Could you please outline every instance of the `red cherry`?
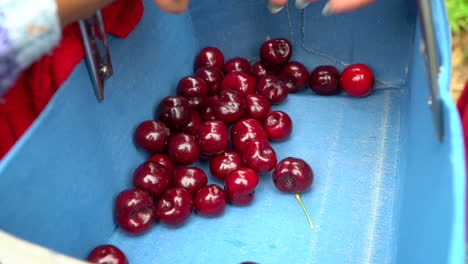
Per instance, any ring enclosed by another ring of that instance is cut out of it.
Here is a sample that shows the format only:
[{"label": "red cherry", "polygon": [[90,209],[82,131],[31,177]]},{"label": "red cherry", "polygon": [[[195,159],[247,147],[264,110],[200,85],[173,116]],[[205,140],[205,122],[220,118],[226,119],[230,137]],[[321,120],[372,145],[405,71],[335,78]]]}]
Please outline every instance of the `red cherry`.
[{"label": "red cherry", "polygon": [[237,57],[239,58],[234,58],[229,60],[225,63],[224,70],[225,73],[227,74],[231,72],[237,72],[250,73],[250,64],[245,58]]},{"label": "red cherry", "polygon": [[261,79],[258,84],[258,93],[268,100],[270,103],[274,104],[278,104],[282,102],[287,98],[288,94],[288,89],[284,83],[281,80],[274,76],[268,76]]},{"label": "red cherry", "polygon": [[168,148],[168,152],[171,159],[176,165],[189,165],[196,161],[200,158],[200,154],[197,142],[194,136],[186,133],[180,133],[173,136],[170,141]]},{"label": "red cherry", "polygon": [[139,124],[135,131],[134,136],[135,143],[142,148],[154,152],[163,152],[165,151],[170,134],[170,131],[166,124],[160,121],[147,120]]},{"label": "red cherry", "polygon": [[195,62],[195,69],[197,69],[201,67],[216,67],[220,69],[223,69],[224,65],[224,56],[223,54],[218,48],[214,47],[205,47],[200,51],[196,57]]},{"label": "red cherry", "polygon": [[287,113],[280,111],[271,111],[266,117],[264,121],[264,127],[269,139],[275,141],[279,141],[284,140],[289,137],[292,131],[293,124],[291,119]]},{"label": "red cherry", "polygon": [[230,124],[235,122],[239,120],[243,117],[245,113],[246,105],[244,97],[238,92],[233,90],[223,90],[219,95],[217,100],[212,105],[212,109],[217,120],[224,122],[226,124]]},{"label": "red cherry", "polygon": [[257,79],[257,81],[258,81],[264,77],[268,76],[272,76],[274,75],[267,67],[262,61],[258,61],[254,63],[251,68],[251,75]]},{"label": "red cherry", "polygon": [[191,115],[192,111],[189,102],[186,98],[179,96],[168,96],[161,101],[158,107],[157,111],[157,115],[159,119],[165,123],[171,128],[176,130],[184,128],[191,120]]},{"label": "red cherry", "polygon": [[151,156],[148,160],[149,161],[155,162],[160,164],[167,168],[169,171],[169,172],[171,176],[173,172],[175,167],[170,159],[167,155],[158,153]]},{"label": "red cherry", "polygon": [[202,107],[201,113],[203,121],[212,121],[216,120],[216,118],[214,114],[213,107],[212,107],[214,103],[218,100],[218,95],[215,95],[208,98],[205,103],[205,106]]},{"label": "red cherry", "polygon": [[339,87],[340,76],[339,72],[334,66],[328,65],[322,65],[324,66],[319,66],[314,69],[311,74],[309,80],[309,85],[312,90],[316,93],[320,95],[331,95],[336,94],[340,92],[340,85]]},{"label": "red cherry", "polygon": [[243,149],[242,154],[244,162],[248,168],[253,169],[259,173],[265,173],[270,171],[276,166],[277,160],[276,153],[267,140],[261,139],[253,139],[248,142]]},{"label": "red cherry", "polygon": [[258,184],[259,180],[258,174],[254,170],[249,168],[244,167],[236,170],[232,171],[226,176],[225,183],[225,189],[227,197],[227,200],[231,202],[236,205],[248,205],[253,201],[255,189]]},{"label": "red cherry", "polygon": [[202,106],[204,102],[204,98],[208,95],[208,87],[204,81],[200,78],[196,76],[186,76],[181,79],[178,84],[177,89],[177,94],[181,96],[186,97],[190,104],[193,109],[198,109]]},{"label": "red cherry", "polygon": [[202,118],[201,114],[196,111],[192,111],[191,120],[189,124],[182,130],[184,132],[195,136],[199,125],[202,123]]},{"label": "red cherry", "polygon": [[309,164],[305,161],[298,158],[289,157],[280,161],[277,165],[273,172],[273,180],[276,186],[279,190],[283,192],[294,193],[300,193],[305,191],[312,185],[314,176],[312,169]]},{"label": "red cherry", "polygon": [[341,84],[344,90],[349,94],[356,97],[362,97],[368,95],[371,91],[373,87],[374,82],[374,78],[372,70],[368,66],[364,64],[354,64],[350,65],[344,69],[341,75]]},{"label": "red cherry", "polygon": [[156,197],[161,194],[169,187],[171,176],[171,171],[164,166],[156,162],[151,161],[147,161],[139,166],[134,172],[133,177],[133,182],[136,187],[144,190]]},{"label": "red cherry", "polygon": [[195,167],[178,167],[174,172],[172,180],[172,186],[186,189],[190,194],[194,195],[198,190],[206,185],[208,181],[207,175],[205,173],[202,169]]},{"label": "red cherry", "polygon": [[214,67],[202,67],[197,70],[197,71],[195,75],[200,78],[204,80],[207,85],[208,89],[208,95],[215,95],[219,93],[222,81],[224,77],[224,75],[222,71],[218,68]]},{"label": "red cherry", "polygon": [[288,63],[281,71],[278,77],[287,87],[289,93],[294,93],[304,88],[308,81],[308,77],[309,77],[307,68],[302,64],[298,62],[294,61]]},{"label": "red cherry", "polygon": [[199,148],[202,154],[208,157],[214,155],[221,153],[227,149],[229,145],[229,132],[227,126],[223,123],[219,121],[208,121],[201,124],[198,129],[197,134],[197,139]]},{"label": "red cherry", "polygon": [[200,189],[196,194],[194,200],[197,211],[202,215],[212,217],[220,215],[224,212],[226,204],[226,196],[225,192],[222,188],[215,184],[211,184]]},{"label": "red cherry", "polygon": [[246,96],[245,101],[246,99],[246,114],[248,118],[253,118],[262,121],[271,109],[271,105],[269,101],[262,96],[257,94],[251,94]]},{"label": "red cherry", "polygon": [[268,140],[267,135],[262,125],[257,119],[244,119],[236,123],[231,129],[231,137],[232,143],[235,149],[241,152],[243,148],[247,142],[253,139],[261,139]]},{"label": "red cherry", "polygon": [[156,209],[156,213],[161,222],[167,225],[174,226],[179,226],[185,223],[190,216],[193,209],[193,200],[191,194],[186,190],[182,188],[170,188],[164,193],[159,201],[158,201]]},{"label": "red cherry", "polygon": [[232,151],[226,151],[213,157],[210,162],[210,171],[212,175],[219,179],[224,181],[225,178],[228,173],[234,170],[241,168],[243,164],[241,155],[239,153]]},{"label": "red cherry", "polygon": [[118,248],[115,246],[107,244],[108,245],[101,245],[93,249],[89,254],[87,258],[88,261],[97,264],[127,264],[129,263],[127,258],[123,252]]},{"label": "red cherry", "polygon": [[123,191],[117,196],[115,209],[117,222],[123,230],[130,233],[137,234],[147,231],[152,225],[155,219],[155,208],[153,198],[149,193],[139,189],[128,189]]},{"label": "red cherry", "polygon": [[292,47],[290,43],[287,39],[281,38],[273,39],[267,41],[263,43],[260,49],[260,58],[265,64],[271,68],[283,65],[288,62],[292,55]]},{"label": "red cherry", "polygon": [[224,79],[221,85],[221,90],[227,90],[229,89],[234,90],[238,92],[244,96],[246,96],[249,94],[255,94],[257,89],[257,84],[256,79],[252,76],[246,73],[240,72],[232,72],[228,74],[227,74]]}]

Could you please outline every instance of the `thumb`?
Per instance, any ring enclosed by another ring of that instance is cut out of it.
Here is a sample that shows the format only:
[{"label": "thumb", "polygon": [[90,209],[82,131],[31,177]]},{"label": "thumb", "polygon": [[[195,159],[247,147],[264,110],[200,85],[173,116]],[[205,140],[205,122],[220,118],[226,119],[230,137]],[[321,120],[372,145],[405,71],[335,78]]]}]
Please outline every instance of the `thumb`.
[{"label": "thumb", "polygon": [[154,0],[154,1],[159,7],[165,11],[172,13],[178,14],[186,10],[189,4],[189,1],[191,0]]}]

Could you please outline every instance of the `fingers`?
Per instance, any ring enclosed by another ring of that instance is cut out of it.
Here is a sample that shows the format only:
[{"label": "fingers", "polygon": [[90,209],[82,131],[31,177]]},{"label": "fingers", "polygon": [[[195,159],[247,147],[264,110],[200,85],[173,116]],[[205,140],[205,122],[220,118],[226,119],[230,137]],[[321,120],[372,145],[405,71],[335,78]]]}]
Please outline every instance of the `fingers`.
[{"label": "fingers", "polygon": [[154,0],[155,3],[162,9],[168,12],[176,14],[180,13],[186,10],[189,4],[189,1],[191,0]]},{"label": "fingers", "polygon": [[325,15],[350,11],[360,8],[373,2],[375,1],[373,0],[330,0],[326,5],[323,10],[322,13]]}]

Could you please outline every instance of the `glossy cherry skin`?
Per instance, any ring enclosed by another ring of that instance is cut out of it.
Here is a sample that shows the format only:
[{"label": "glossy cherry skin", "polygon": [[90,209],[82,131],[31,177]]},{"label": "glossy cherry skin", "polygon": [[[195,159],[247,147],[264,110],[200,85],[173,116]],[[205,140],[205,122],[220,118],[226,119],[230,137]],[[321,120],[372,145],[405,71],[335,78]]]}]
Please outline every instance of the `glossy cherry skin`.
[{"label": "glossy cherry skin", "polygon": [[127,258],[123,252],[118,248],[115,246],[107,244],[108,245],[101,245],[93,249],[89,254],[87,258],[88,261],[92,263],[99,264],[127,264],[129,263]]},{"label": "glossy cherry skin", "polygon": [[309,80],[309,85],[312,91],[320,95],[332,95],[340,93],[340,75],[338,70],[334,66],[328,65],[323,65],[315,68],[311,73]]},{"label": "glossy cherry skin", "polygon": [[292,121],[288,114],[282,111],[271,111],[266,117],[264,121],[264,128],[269,139],[273,141],[280,141],[284,140],[289,137],[292,131],[293,125]]},{"label": "glossy cherry skin", "polygon": [[368,95],[371,91],[373,87],[374,83],[374,76],[372,71],[367,65],[363,64],[352,64],[345,68],[341,74],[341,80],[340,78],[342,88],[349,94],[356,97],[362,97]]},{"label": "glossy cherry skin", "polygon": [[264,77],[268,76],[272,76],[274,75],[267,67],[262,61],[257,61],[252,65],[250,74],[259,81],[261,79]]},{"label": "glossy cherry skin", "polygon": [[227,90],[229,89],[234,90],[238,92],[244,96],[246,96],[250,94],[255,94],[257,89],[257,82],[255,78],[249,74],[241,72],[231,72],[225,76],[221,85],[221,90]]},{"label": "glossy cherry skin", "polygon": [[171,171],[167,168],[161,164],[156,162],[151,161],[147,161],[142,164],[136,168],[133,174],[133,182],[136,187],[146,191],[156,197],[163,193],[170,185],[171,177]]},{"label": "glossy cherry skin", "polygon": [[148,120],[139,124],[135,131],[134,136],[135,143],[140,147],[146,150],[154,152],[164,152],[167,146],[167,143],[170,135],[170,131],[166,124],[160,121]]},{"label": "glossy cherry skin", "polygon": [[220,69],[224,69],[224,56],[223,54],[218,48],[214,47],[205,47],[200,51],[196,57],[195,62],[195,70],[199,69],[201,67],[216,67]]},{"label": "glossy cherry skin", "polygon": [[212,104],[212,108],[214,115],[216,119],[225,123],[226,124],[230,124],[235,122],[239,120],[245,115],[246,105],[244,97],[238,92],[233,90],[223,90],[219,95],[217,100]]},{"label": "glossy cherry skin", "polygon": [[253,201],[255,189],[258,184],[259,180],[258,174],[252,169],[245,167],[232,171],[226,176],[225,183],[225,189],[227,200],[231,202],[236,205],[248,205]]},{"label": "glossy cherry skin", "polygon": [[231,131],[231,137],[232,143],[235,149],[241,152],[243,148],[247,142],[253,139],[262,139],[267,140],[268,138],[266,133],[261,122],[255,119],[247,118],[249,119],[244,119],[238,122],[232,126]]},{"label": "glossy cherry skin", "polygon": [[213,157],[210,161],[210,171],[213,176],[220,180],[224,180],[227,174],[232,171],[241,168],[243,165],[242,157],[239,153],[232,151],[226,151]]},{"label": "glossy cherry skin", "polygon": [[260,121],[262,121],[271,109],[271,105],[269,101],[267,99],[260,95],[256,94],[250,94],[252,95],[248,95],[245,97],[246,103],[246,117],[256,119]]},{"label": "glossy cherry skin", "polygon": [[308,81],[309,76],[307,68],[302,64],[298,62],[294,61],[286,64],[277,77],[287,86],[289,93],[294,93],[304,88]]},{"label": "glossy cherry skin", "polygon": [[197,133],[197,139],[199,148],[202,154],[209,157],[223,152],[228,149],[229,143],[229,131],[227,127],[223,122],[217,121],[208,121],[202,123],[199,127]]},{"label": "glossy cherry skin", "polygon": [[287,98],[288,94],[288,89],[284,83],[281,80],[274,76],[268,76],[261,79],[258,84],[258,93],[268,100],[270,103],[274,104],[278,104],[282,102]]},{"label": "glossy cherry skin", "polygon": [[212,217],[220,215],[224,212],[226,205],[226,196],[225,192],[222,188],[215,184],[211,184],[200,189],[196,194],[194,199],[195,207],[200,214],[205,216]]},{"label": "glossy cherry skin", "polygon": [[204,98],[208,95],[208,87],[204,80],[199,77],[195,76],[184,76],[179,82],[177,88],[177,94],[181,96],[186,97],[190,104],[193,109],[198,109],[202,106],[204,102]]},{"label": "glossy cherry skin", "polygon": [[259,173],[265,173],[270,171],[274,169],[277,162],[277,158],[276,153],[267,140],[261,139],[253,139],[248,142],[243,149],[242,154],[245,165],[250,168],[253,169]]},{"label": "glossy cherry skin", "polygon": [[273,180],[275,185],[280,191],[290,193],[300,193],[305,191],[312,185],[314,176],[312,169],[309,164],[305,161],[299,158],[287,157],[279,162],[275,168],[273,172]]},{"label": "glossy cherry skin", "polygon": [[202,108],[201,110],[202,120],[205,121],[212,121],[216,120],[216,118],[212,107],[214,103],[218,100],[218,95],[214,95],[214,96],[209,97],[206,99],[205,104]]},{"label": "glossy cherry skin", "polygon": [[178,130],[184,128],[191,120],[191,116],[192,110],[189,102],[186,98],[179,96],[168,96],[161,101],[158,107],[157,112],[157,116],[159,120],[165,123],[172,129]]},{"label": "glossy cherry skin", "polygon": [[263,43],[260,49],[260,58],[267,66],[271,68],[283,65],[287,63],[292,55],[292,47],[290,43],[287,39],[281,38],[273,39],[267,41]]},{"label": "glossy cherry skin", "polygon": [[168,156],[164,154],[159,153],[152,155],[149,159],[148,157],[148,161],[152,161],[158,163],[162,165],[168,169],[171,175],[172,175],[173,172],[175,168],[174,164],[172,162]]},{"label": "glossy cherry skin", "polygon": [[196,138],[192,135],[182,132],[171,137],[168,149],[169,156],[175,165],[189,165],[196,161],[200,158],[200,154]]},{"label": "glossy cherry skin", "polygon": [[192,195],[186,190],[182,188],[170,188],[162,195],[161,199],[157,202],[156,212],[158,219],[163,223],[167,225],[174,226],[179,226],[186,222],[190,216],[192,212],[194,205]]},{"label": "glossy cherry skin", "polygon": [[222,81],[224,77],[223,71],[218,68],[214,67],[202,67],[197,70],[195,75],[200,78],[204,80],[207,85],[208,89],[208,95],[215,95],[219,93],[220,91]]},{"label": "glossy cherry skin", "polygon": [[225,73],[227,74],[231,72],[237,72],[250,73],[250,64],[245,58],[237,57],[239,58],[234,58],[229,60],[225,63],[224,70]]},{"label": "glossy cherry skin", "polygon": [[120,227],[127,232],[137,234],[147,231],[153,224],[156,216],[155,213],[155,207],[153,197],[146,191],[139,189],[128,189],[123,191],[117,196],[115,209],[116,219]]},{"label": "glossy cherry skin", "polygon": [[189,124],[184,128],[183,127],[182,131],[192,135],[196,135],[198,127],[202,122],[202,117],[200,113],[196,111],[192,111],[191,120]]},{"label": "glossy cherry skin", "polygon": [[208,180],[207,176],[203,170],[197,167],[178,167],[174,172],[172,179],[172,187],[177,187],[186,189],[190,194],[194,195],[199,189],[207,185]]}]

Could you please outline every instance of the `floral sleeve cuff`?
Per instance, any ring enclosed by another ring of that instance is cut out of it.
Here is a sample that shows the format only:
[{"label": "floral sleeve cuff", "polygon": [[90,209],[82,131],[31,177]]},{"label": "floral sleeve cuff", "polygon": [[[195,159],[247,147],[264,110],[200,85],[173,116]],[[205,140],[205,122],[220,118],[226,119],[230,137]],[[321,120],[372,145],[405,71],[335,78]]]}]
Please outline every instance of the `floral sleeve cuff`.
[{"label": "floral sleeve cuff", "polygon": [[20,72],[53,48],[58,42],[61,36],[61,30],[55,0],[2,0],[0,3],[0,96],[14,83]]}]

